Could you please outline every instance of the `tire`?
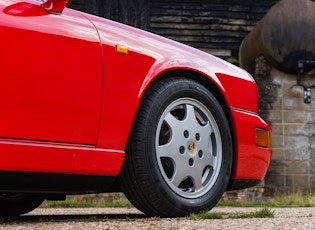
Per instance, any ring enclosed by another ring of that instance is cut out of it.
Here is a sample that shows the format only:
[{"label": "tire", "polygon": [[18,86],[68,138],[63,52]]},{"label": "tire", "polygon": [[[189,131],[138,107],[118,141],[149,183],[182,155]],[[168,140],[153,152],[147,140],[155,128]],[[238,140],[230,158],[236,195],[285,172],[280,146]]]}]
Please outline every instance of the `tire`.
[{"label": "tire", "polygon": [[174,217],[184,216],[213,208],[221,198],[229,182],[232,164],[232,143],[229,125],[224,112],[215,97],[203,86],[197,82],[186,78],[175,78],[164,80],[156,83],[147,91],[138,109],[126,148],[126,156],[120,176],[120,183],[126,196],[134,206],[149,216]]},{"label": "tire", "polygon": [[34,195],[21,193],[0,193],[0,215],[3,216],[20,216],[18,215],[24,214],[31,211],[39,206],[39,205],[45,200],[38,195]]}]

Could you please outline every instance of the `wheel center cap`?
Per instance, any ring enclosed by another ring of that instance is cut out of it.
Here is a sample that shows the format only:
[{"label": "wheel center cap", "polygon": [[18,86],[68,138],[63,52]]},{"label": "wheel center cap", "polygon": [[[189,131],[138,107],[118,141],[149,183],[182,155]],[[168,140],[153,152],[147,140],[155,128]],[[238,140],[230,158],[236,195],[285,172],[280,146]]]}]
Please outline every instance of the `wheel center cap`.
[{"label": "wheel center cap", "polygon": [[190,154],[193,154],[195,150],[195,146],[196,148],[195,144],[196,145],[194,141],[190,141],[188,146],[188,150]]}]

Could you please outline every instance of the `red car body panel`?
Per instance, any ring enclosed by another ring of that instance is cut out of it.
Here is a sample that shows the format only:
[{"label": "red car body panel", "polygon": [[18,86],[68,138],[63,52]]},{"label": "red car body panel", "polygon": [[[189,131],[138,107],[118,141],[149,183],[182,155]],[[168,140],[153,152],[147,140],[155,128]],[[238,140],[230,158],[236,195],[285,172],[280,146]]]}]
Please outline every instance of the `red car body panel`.
[{"label": "red car body panel", "polygon": [[269,126],[257,115],[236,110],[230,110],[229,112],[232,119],[233,128],[234,134],[234,148],[234,165],[232,175],[232,179],[243,180],[256,180],[259,178],[263,178],[270,163],[271,155],[271,149],[262,148],[257,146],[255,142],[255,128],[259,127],[266,130],[269,130]]},{"label": "red car body panel", "polygon": [[[254,128],[271,129],[257,114],[257,87],[251,76],[241,69],[212,56],[192,48],[128,26],[97,17],[67,9],[61,15],[49,14],[40,7],[41,1],[29,1],[7,0],[0,3],[0,43],[2,47],[0,54],[0,158],[0,170],[6,171],[101,175],[118,176],[124,157],[124,151],[135,114],[142,97],[151,83],[168,72],[176,70],[183,70],[196,73],[214,84],[224,98],[225,108],[228,112],[234,143],[234,159],[232,179],[262,180],[268,167],[271,155],[271,149],[256,147]],[[117,51],[117,45],[124,48],[125,53]]]},{"label": "red car body panel", "polygon": [[124,151],[113,151],[104,149],[100,149],[92,147],[73,145],[63,145],[35,142],[21,142],[9,140],[0,140],[0,146],[1,152],[8,153],[5,157],[1,156],[3,160],[0,161],[0,167],[2,171],[29,172],[41,172],[75,174],[85,175],[86,174],[95,175],[118,176],[124,157]]},{"label": "red car body panel", "polygon": [[[84,18],[74,11],[69,10],[62,16],[49,14],[42,16],[34,13],[44,11],[37,5],[37,12],[33,9],[28,16],[20,16],[17,12],[22,11],[23,7],[30,5],[35,9],[36,6],[22,2],[17,4],[17,9],[10,4],[10,14],[0,13],[1,27],[1,36],[0,40],[2,45],[0,59],[1,67],[0,100],[0,137],[7,138],[56,142],[95,145],[97,140],[101,108],[102,84],[102,59],[98,35],[93,26]],[[0,3],[0,10],[6,12],[6,7]],[[46,26],[53,23],[59,26]]]}]

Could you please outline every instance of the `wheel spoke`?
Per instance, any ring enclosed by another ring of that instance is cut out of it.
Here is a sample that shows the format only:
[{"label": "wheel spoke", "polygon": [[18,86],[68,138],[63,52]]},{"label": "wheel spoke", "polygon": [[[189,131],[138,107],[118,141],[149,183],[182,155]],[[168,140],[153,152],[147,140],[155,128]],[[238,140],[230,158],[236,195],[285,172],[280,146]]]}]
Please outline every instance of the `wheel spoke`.
[{"label": "wheel spoke", "polygon": [[194,128],[200,126],[200,125],[197,120],[196,117],[194,107],[191,105],[186,105],[186,117],[184,121],[185,125],[186,125],[190,128],[196,129]]},{"label": "wheel spoke", "polygon": [[195,166],[193,171],[192,169],[192,173],[191,176],[190,176],[193,181],[194,185],[194,189],[195,191],[199,190],[202,186],[202,173],[203,171],[198,168],[198,170]]},{"label": "wheel spoke", "polygon": [[165,118],[166,124],[167,122],[169,129],[170,127],[170,137],[167,143],[163,145],[158,145],[157,148],[157,157],[169,157],[176,161],[177,159],[176,155],[180,154],[180,148],[182,144],[185,140],[184,136],[182,135],[183,131],[182,121],[181,121],[177,119],[170,113],[168,113]]},{"label": "wheel spoke", "polygon": [[183,128],[181,128],[182,124],[182,121],[181,121],[177,119],[170,113],[169,113],[165,116],[165,120],[169,126],[172,131],[174,132],[178,131],[177,132]]},{"label": "wheel spoke", "polygon": [[176,153],[180,152],[179,151],[177,147],[173,143],[173,141],[170,142],[164,145],[157,146],[157,157],[161,158],[162,157],[167,157],[174,158]]},{"label": "wheel spoke", "polygon": [[188,166],[189,165],[185,166],[185,161],[180,161],[182,162],[177,162],[175,167],[175,171],[173,177],[171,179],[171,183],[177,187],[179,187],[180,183],[184,181],[188,176],[187,175],[187,171],[189,170]]},{"label": "wheel spoke", "polygon": [[194,183],[195,190],[196,190],[200,189],[203,185],[202,184],[203,174],[206,168],[213,168],[214,163],[215,159],[211,154],[207,153],[206,153],[204,157],[201,160],[199,157],[195,157],[194,160],[194,165],[191,170],[190,175]]},{"label": "wheel spoke", "polygon": [[206,165],[213,166],[215,161],[215,157],[213,157],[217,154],[213,152],[217,150],[215,149],[217,148],[213,147],[217,145],[217,143],[213,142],[210,136],[210,133],[211,132],[205,132],[209,134],[203,134],[203,137],[206,137],[202,139],[199,144],[200,148],[200,150],[204,153],[203,157],[202,162],[205,162]]},{"label": "wheel spoke", "polygon": [[202,162],[204,163],[203,165],[204,167],[209,166],[213,167],[214,166],[215,158],[214,156],[210,154],[206,154],[204,158],[203,160],[202,158]]}]

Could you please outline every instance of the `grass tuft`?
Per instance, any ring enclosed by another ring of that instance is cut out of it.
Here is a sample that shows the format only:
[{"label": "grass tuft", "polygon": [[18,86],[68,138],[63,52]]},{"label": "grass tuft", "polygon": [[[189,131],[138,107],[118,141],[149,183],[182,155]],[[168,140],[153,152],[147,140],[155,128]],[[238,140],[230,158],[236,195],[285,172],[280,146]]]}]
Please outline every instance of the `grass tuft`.
[{"label": "grass tuft", "polygon": [[108,207],[120,207],[131,208],[134,206],[127,200],[129,199],[123,198],[119,198],[119,199],[103,203],[99,204],[98,206],[103,208]]},{"label": "grass tuft", "polygon": [[268,208],[261,208],[263,209],[253,212],[246,213],[242,213],[232,214],[227,216],[223,216],[222,214],[214,212],[211,212],[205,211],[198,214],[191,214],[189,217],[189,218],[194,220],[201,219],[219,219],[230,218],[234,219],[245,218],[273,218],[274,216],[274,211]]},{"label": "grass tuft", "polygon": [[52,208],[80,208],[91,207],[95,207],[95,205],[93,203],[89,202],[78,201],[70,199],[69,200],[61,201],[51,201],[47,202],[45,206],[43,207]]},{"label": "grass tuft", "polygon": [[108,207],[119,207],[130,208],[134,206],[129,202],[127,198],[121,195],[117,194],[112,194],[104,195],[98,194],[96,195],[80,195],[68,196],[66,200],[64,201],[47,201],[43,203],[41,207],[46,208],[58,208],[56,207],[65,208],[74,208],[95,207],[105,208]]},{"label": "grass tuft", "polygon": [[192,214],[188,217],[191,219],[195,219],[193,220],[200,219],[221,219],[223,218],[222,214],[214,212],[202,211],[204,212],[202,212],[198,214]]},{"label": "grass tuft", "polygon": [[271,197],[267,199],[264,201],[252,201],[244,202],[226,201],[222,201],[222,200],[216,205],[219,206],[242,207],[295,207],[315,207],[315,197],[314,197],[310,195],[294,194],[289,194],[291,195],[286,195]]},{"label": "grass tuft", "polygon": [[230,215],[229,214],[229,218],[273,218],[274,216],[274,211],[268,208],[264,208],[262,209],[254,212],[246,213],[241,213]]}]

